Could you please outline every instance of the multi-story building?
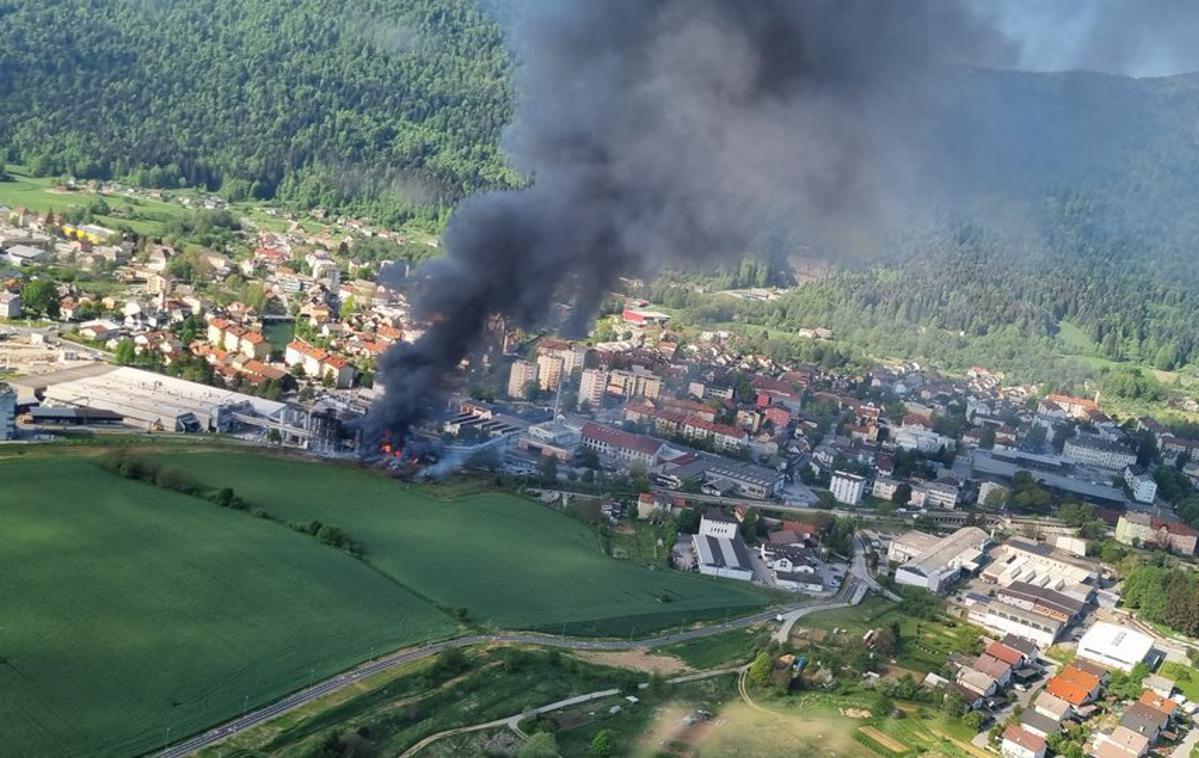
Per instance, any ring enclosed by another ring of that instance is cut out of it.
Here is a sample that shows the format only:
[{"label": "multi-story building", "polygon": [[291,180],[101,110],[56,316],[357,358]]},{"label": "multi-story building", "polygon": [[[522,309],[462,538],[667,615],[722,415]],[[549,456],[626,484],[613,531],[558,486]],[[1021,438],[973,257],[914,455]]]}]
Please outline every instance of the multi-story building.
[{"label": "multi-story building", "polygon": [[563,375],[563,359],[555,355],[542,354],[537,357],[537,379],[540,389],[544,391],[556,392],[561,382]]},{"label": "multi-story building", "polygon": [[582,429],[581,444],[584,448],[592,450],[600,455],[618,458],[629,464],[635,464],[647,467],[653,466],[664,445],[660,440],[615,429],[588,421]]},{"label": "multi-story building", "polygon": [[839,502],[851,505],[856,505],[860,503],[865,493],[866,480],[863,476],[843,471],[834,471],[831,478],[830,489],[835,499]]},{"label": "multi-story building", "polygon": [[987,628],[1032,641],[1042,647],[1048,647],[1057,639],[1064,627],[1062,622],[1031,610],[1027,610],[998,600],[990,600],[975,603],[969,607],[968,620]]},{"label": "multi-story building", "polygon": [[960,483],[951,477],[942,477],[934,481],[926,482],[924,488],[926,495],[925,501],[927,506],[940,509],[954,509],[958,502],[960,490]]},{"label": "multi-story building", "polygon": [[654,375],[637,371],[615,370],[610,372],[607,390],[608,394],[626,398],[641,397],[656,399],[660,396],[662,383],[660,378]]},{"label": "multi-story building", "polygon": [[600,407],[603,403],[609,381],[608,372],[601,369],[584,369],[581,376],[578,400],[579,404],[586,403],[593,408]]},{"label": "multi-story building", "polygon": [[532,382],[536,382],[538,378],[538,366],[525,360],[517,360],[512,363],[508,384],[508,395],[513,398],[525,399],[528,395],[527,390],[527,385]]},{"label": "multi-story building", "polygon": [[1156,497],[1157,485],[1153,477],[1143,468],[1136,465],[1125,467],[1124,474],[1124,479],[1136,501],[1144,503],[1153,503]]},{"label": "multi-story building", "polygon": [[1181,522],[1153,517],[1148,513],[1128,512],[1121,515],[1115,531],[1115,539],[1124,544],[1155,545],[1179,554],[1194,555],[1199,541],[1199,532]]},{"label": "multi-story building", "polygon": [[585,345],[575,345],[562,340],[552,339],[542,340],[538,348],[538,356],[549,356],[558,358],[562,361],[561,372],[564,377],[568,377],[583,369],[586,361],[588,349]]},{"label": "multi-story building", "polygon": [[15,435],[15,424],[16,394],[10,386],[4,383],[0,383],[0,441],[11,440]]},{"label": "multi-story building", "polygon": [[1126,446],[1118,442],[1094,435],[1081,433],[1066,441],[1063,450],[1064,457],[1075,462],[1115,470],[1121,470],[1136,463],[1136,455]]},{"label": "multi-story building", "polygon": [[884,477],[878,477],[873,482],[871,492],[872,496],[884,500],[890,501],[902,483],[900,481]]},{"label": "multi-story building", "polygon": [[1038,405],[1038,412],[1049,416],[1058,411],[1067,416],[1081,420],[1087,419],[1091,414],[1099,411],[1098,404],[1088,399],[1062,395],[1050,394]]}]

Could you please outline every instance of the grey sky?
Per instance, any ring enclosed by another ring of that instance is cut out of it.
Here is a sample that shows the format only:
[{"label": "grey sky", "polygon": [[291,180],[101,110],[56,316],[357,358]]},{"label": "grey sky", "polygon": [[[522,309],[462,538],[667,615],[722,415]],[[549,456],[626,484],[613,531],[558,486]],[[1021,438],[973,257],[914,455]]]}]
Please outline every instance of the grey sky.
[{"label": "grey sky", "polygon": [[1040,71],[1054,71],[1080,69],[1135,76],[1159,76],[1199,71],[1199,0],[972,0],[976,8],[994,19],[996,27],[1020,47],[1018,68]]}]

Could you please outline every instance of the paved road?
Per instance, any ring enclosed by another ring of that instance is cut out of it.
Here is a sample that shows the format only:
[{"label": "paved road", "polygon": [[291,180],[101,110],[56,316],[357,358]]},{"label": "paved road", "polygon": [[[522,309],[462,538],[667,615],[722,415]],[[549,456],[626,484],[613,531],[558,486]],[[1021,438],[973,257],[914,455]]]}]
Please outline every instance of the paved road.
[{"label": "paved road", "polygon": [[749,615],[717,624],[685,630],[643,640],[577,639],[533,633],[515,633],[472,635],[412,648],[372,661],[322,682],[179,743],[159,753],[159,758],[182,758],[354,683],[373,675],[407,663],[435,655],[447,649],[492,643],[514,643],[583,651],[617,651],[644,648],[654,648],[715,635],[727,631],[746,628],[797,611],[808,612],[842,606],[842,601],[833,598],[822,601],[807,601]]}]

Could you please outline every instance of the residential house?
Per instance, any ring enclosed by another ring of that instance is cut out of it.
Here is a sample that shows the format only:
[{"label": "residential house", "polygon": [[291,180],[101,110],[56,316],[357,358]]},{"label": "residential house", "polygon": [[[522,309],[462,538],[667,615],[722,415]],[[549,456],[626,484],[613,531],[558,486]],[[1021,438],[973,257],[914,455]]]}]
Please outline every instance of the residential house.
[{"label": "residential house", "polygon": [[1015,725],[1010,725],[1004,730],[1001,746],[1001,752],[1004,758],[1045,758],[1047,743],[1042,737],[1031,733]]},{"label": "residential house", "polygon": [[20,294],[0,290],[0,318],[7,319],[16,319],[21,317],[22,313],[22,307]]},{"label": "residential house", "polygon": [[1047,682],[1045,691],[1069,703],[1076,708],[1080,707],[1094,700],[1098,697],[1101,687],[1101,681],[1099,677],[1076,666],[1070,665],[1065,667],[1054,677]]}]

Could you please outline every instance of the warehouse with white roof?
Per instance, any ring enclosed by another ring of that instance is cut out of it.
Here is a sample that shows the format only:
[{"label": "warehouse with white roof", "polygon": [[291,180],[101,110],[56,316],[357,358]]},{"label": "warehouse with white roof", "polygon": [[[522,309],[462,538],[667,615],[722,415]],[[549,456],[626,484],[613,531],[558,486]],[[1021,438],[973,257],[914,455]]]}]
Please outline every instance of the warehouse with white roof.
[{"label": "warehouse with white roof", "polygon": [[282,403],[130,367],[113,367],[107,371],[90,372],[55,383],[52,377],[45,377],[44,404],[51,407],[83,407],[106,410],[122,415],[126,424],[151,431],[184,432],[226,432],[240,424],[287,423],[288,405]]},{"label": "warehouse with white roof", "polygon": [[1090,627],[1078,643],[1077,656],[1110,668],[1117,668],[1128,673],[1137,664],[1148,660],[1154,655],[1154,639],[1150,636],[1125,626],[1104,622],[1097,622]]},{"label": "warehouse with white roof", "polygon": [[888,553],[889,559],[899,563],[895,575],[895,581],[900,584],[922,587],[936,593],[942,592],[961,575],[962,570],[973,571],[978,569],[984,550],[990,541],[987,533],[977,527],[964,527],[947,536],[940,538],[917,532],[910,532],[896,539],[892,544]]}]

